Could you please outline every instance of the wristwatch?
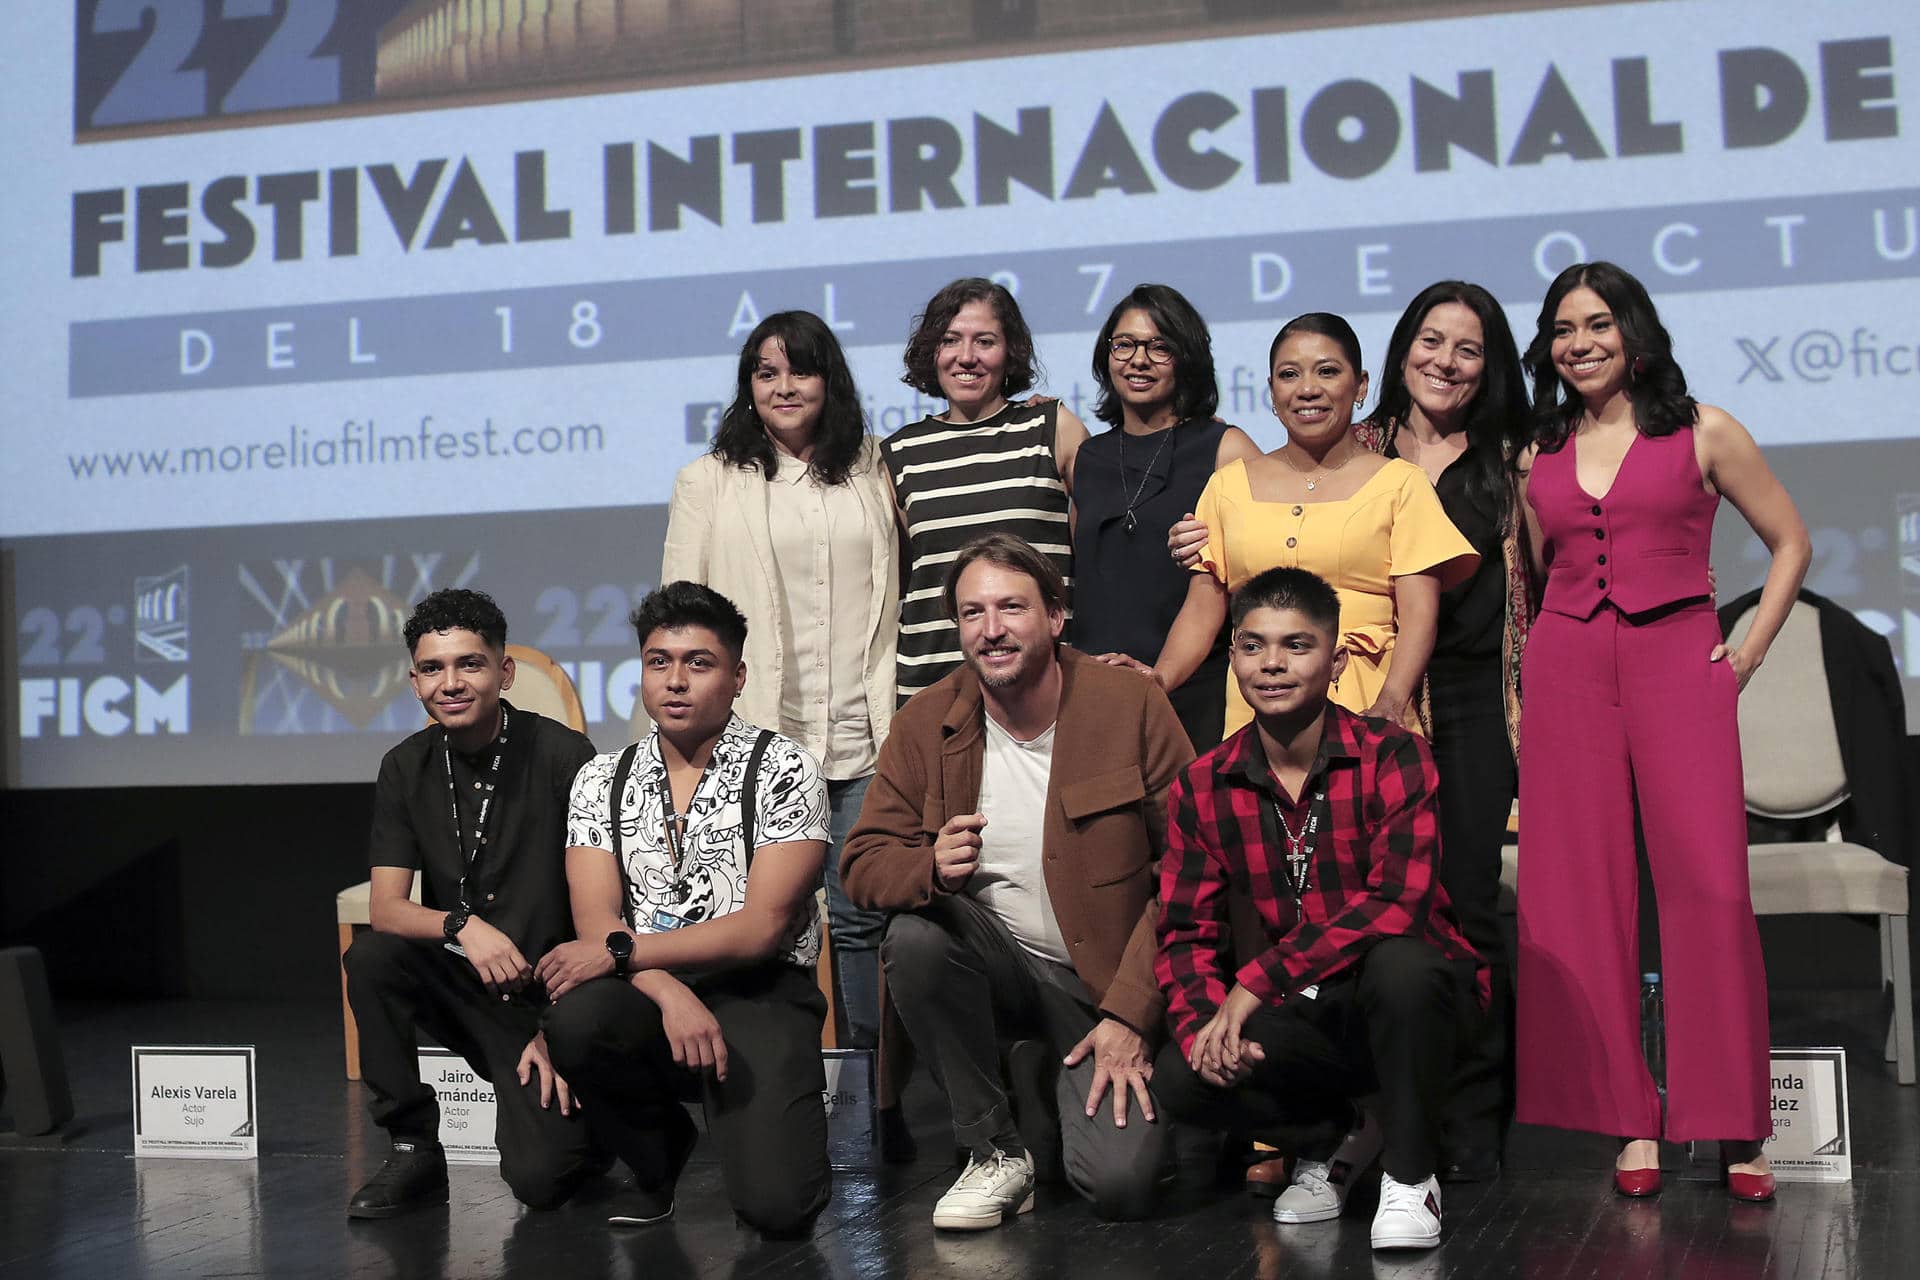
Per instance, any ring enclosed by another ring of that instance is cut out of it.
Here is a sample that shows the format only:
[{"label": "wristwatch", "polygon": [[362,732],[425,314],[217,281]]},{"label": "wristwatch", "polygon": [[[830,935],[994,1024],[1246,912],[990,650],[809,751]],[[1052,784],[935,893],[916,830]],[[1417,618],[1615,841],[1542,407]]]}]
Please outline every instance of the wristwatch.
[{"label": "wristwatch", "polygon": [[466,907],[459,907],[447,912],[443,922],[443,935],[448,943],[457,942],[459,933],[469,921],[471,913]]},{"label": "wristwatch", "polygon": [[629,975],[634,941],[633,936],[625,931],[616,930],[608,934],[605,940],[605,946],[613,960],[613,971],[615,975],[624,977]]}]

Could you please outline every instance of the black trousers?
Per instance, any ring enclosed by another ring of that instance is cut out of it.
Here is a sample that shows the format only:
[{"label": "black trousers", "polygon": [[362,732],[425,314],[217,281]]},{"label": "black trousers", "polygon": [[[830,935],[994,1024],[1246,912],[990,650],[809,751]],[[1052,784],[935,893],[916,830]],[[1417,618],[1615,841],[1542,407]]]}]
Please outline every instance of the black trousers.
[{"label": "black trousers", "polygon": [[1173,1118],[1206,1128],[1239,1132],[1292,1154],[1323,1160],[1331,1154],[1353,1119],[1353,1097],[1378,1093],[1375,1105],[1386,1136],[1382,1166],[1400,1182],[1419,1183],[1437,1170],[1441,1112],[1463,1004],[1476,1006],[1471,966],[1448,960],[1419,939],[1394,937],[1375,943],[1351,975],[1323,985],[1316,999],[1295,996],[1257,1011],[1244,1026],[1247,1037],[1259,1043],[1266,1055],[1247,1080],[1229,1089],[1208,1084],[1190,1069],[1176,1042],[1165,1046],[1156,1059],[1153,1089]]},{"label": "black trousers", "polygon": [[[917,1051],[928,1060],[948,1098],[957,1143],[978,1151],[1015,1131],[1012,1111],[1000,1080],[997,1041],[1018,1036],[1042,1039],[1056,1058],[1062,1057],[1093,1028],[1100,1015],[1093,996],[1072,968],[1037,957],[1022,948],[998,917],[966,895],[939,896],[921,910],[894,915],[880,950],[888,985]],[[1054,1086],[1067,1182],[1105,1219],[1131,1220],[1145,1217],[1152,1208],[1159,1171],[1167,1159],[1170,1127],[1144,1118],[1137,1099],[1129,1096],[1126,1128],[1115,1126],[1109,1096],[1090,1118],[1084,1108],[1096,1069],[1091,1055],[1075,1067],[1060,1069]]]},{"label": "black trousers", "polygon": [[604,1165],[582,1116],[562,1117],[556,1104],[540,1107],[538,1079],[522,1087],[516,1076],[519,1057],[539,1029],[540,1008],[520,997],[508,1003],[489,993],[466,960],[437,943],[368,930],[357,937],[345,957],[348,996],[360,1033],[362,1079],[371,1092],[371,1117],[396,1140],[437,1142],[440,1115],[434,1091],[419,1078],[416,1032],[423,1031],[457,1054],[496,1090],[496,1141],[501,1157],[500,1172],[517,1199],[534,1208],[554,1208]]},{"label": "black trousers", "polygon": [[820,1043],[826,1005],[810,973],[783,962],[692,984],[721,1027],[728,1054],[728,1076],[722,1083],[674,1064],[657,1005],[625,980],[611,977],[594,980],[564,995],[547,1013],[543,1024],[554,1066],[584,1100],[597,1134],[634,1172],[642,1187],[660,1188],[671,1175],[669,1147],[688,1122],[682,1100],[702,1099],[709,1133],[716,1143],[730,1202],[740,1218],[768,1235],[789,1235],[805,1230],[832,1194]]},{"label": "black trousers", "polygon": [[1469,666],[1435,662],[1429,673],[1433,731],[1432,747],[1439,776],[1439,813],[1442,838],[1440,876],[1464,935],[1491,968],[1493,1003],[1463,1025],[1442,1125],[1443,1145],[1498,1150],[1513,1108],[1513,985],[1498,910],[1501,851],[1518,780],[1506,726],[1500,661],[1497,656]]}]

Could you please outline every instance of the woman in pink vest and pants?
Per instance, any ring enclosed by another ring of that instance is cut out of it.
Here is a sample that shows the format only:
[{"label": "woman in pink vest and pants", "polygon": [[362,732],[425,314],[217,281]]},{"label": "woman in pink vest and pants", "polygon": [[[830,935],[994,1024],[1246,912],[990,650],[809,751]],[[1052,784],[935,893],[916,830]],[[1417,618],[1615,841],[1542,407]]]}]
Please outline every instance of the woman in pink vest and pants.
[{"label": "woman in pink vest and pants", "polygon": [[[1535,382],[1536,444],[1522,492],[1535,570],[1545,571],[1541,608],[1524,660],[1520,771],[1521,845],[1517,1038],[1517,1120],[1621,1136],[1613,1183],[1623,1196],[1653,1195],[1660,1187],[1661,1102],[1640,1048],[1635,815],[1640,816],[1659,913],[1665,1000],[1668,1141],[1718,1139],[1733,1196],[1771,1199],[1774,1184],[1760,1145],[1771,1132],[1766,981],[1750,896],[1736,698],[1785,619],[1810,560],[1810,541],[1791,500],[1740,423],[1720,409],[1693,401],[1646,289],[1618,266],[1599,261],[1566,269],[1550,286],[1526,360]],[[1754,626],[1738,647],[1724,644],[1711,603],[1708,562],[1714,513],[1724,494],[1773,553]]]}]

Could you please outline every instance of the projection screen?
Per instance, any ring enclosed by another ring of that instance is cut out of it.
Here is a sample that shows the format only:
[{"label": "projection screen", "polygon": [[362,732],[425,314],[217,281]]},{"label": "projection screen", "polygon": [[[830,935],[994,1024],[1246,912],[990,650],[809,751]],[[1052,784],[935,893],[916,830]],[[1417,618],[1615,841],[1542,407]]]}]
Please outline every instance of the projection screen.
[{"label": "projection screen", "polygon": [[[1211,321],[1225,416],[1271,448],[1283,437],[1264,400],[1265,346],[1281,321],[1307,309],[1346,313],[1376,360],[1401,306],[1430,280],[1464,276],[1496,292],[1525,345],[1547,279],[1582,258],[1616,259],[1653,288],[1695,392],[1745,421],[1806,513],[1817,551],[1809,583],[1891,638],[1913,714],[1920,657],[1920,444],[1911,406],[1920,387],[1919,7],[1906,0],[1817,5],[1725,0],[1573,5],[1166,0],[1149,18],[1090,0],[874,3],[863,0],[79,0],[3,7],[12,169],[0,198],[8,427],[0,478],[6,620],[6,783],[27,787],[365,780],[384,746],[422,724],[397,634],[410,604],[440,585],[480,585],[502,601],[513,633],[571,670],[601,747],[625,740],[640,672],[625,613],[655,579],[674,472],[707,446],[743,335],[769,311],[798,306],[825,316],[845,343],[878,434],[936,408],[899,381],[902,342],[925,298],[953,276],[990,274],[1013,289],[1039,338],[1048,392],[1091,420],[1091,338],[1115,298],[1141,280],[1178,286]],[[1722,599],[1758,584],[1765,553],[1733,513],[1723,512],[1715,556]]]}]

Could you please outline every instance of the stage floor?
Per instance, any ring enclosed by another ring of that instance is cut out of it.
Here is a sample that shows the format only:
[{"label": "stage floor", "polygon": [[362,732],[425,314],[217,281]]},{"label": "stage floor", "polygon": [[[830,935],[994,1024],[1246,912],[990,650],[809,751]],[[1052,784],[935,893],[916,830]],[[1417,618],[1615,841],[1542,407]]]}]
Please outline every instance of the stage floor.
[{"label": "stage floor", "polygon": [[[928,1215],[953,1176],[943,1105],[921,1073],[907,1104],[923,1157],[912,1166],[837,1173],[834,1198],[808,1241],[772,1244],[735,1225],[710,1155],[696,1150],[671,1224],[636,1231],[604,1225],[606,1186],[561,1210],[537,1215],[519,1208],[491,1168],[454,1166],[450,1206],[385,1222],[349,1222],[342,1211],[349,1193],[379,1163],[386,1143],[367,1120],[361,1088],[342,1077],[338,1005],[186,1003],[63,1008],[61,1032],[78,1118],[65,1140],[0,1143],[0,1276],[407,1277],[941,1276],[1230,1277],[1416,1276],[1421,1277],[1876,1277],[1914,1274],[1920,1258],[1920,1090],[1895,1086],[1891,1065],[1880,1062],[1879,1005],[1865,992],[1775,994],[1775,1042],[1848,1048],[1855,1148],[1850,1186],[1784,1185],[1772,1206],[1735,1205],[1678,1147],[1667,1149],[1668,1189],[1654,1201],[1624,1202],[1609,1192],[1610,1141],[1517,1128],[1501,1180],[1446,1190],[1445,1241],[1429,1254],[1372,1255],[1367,1237],[1374,1190],[1364,1183],[1341,1222],[1277,1229],[1264,1202],[1226,1191],[1185,1191],[1153,1222],[1102,1224],[1064,1188],[1042,1188],[1037,1211],[995,1231],[969,1235],[933,1232]],[[261,1155],[257,1162],[133,1160],[128,1046],[135,1043],[253,1043],[258,1049]]]}]

